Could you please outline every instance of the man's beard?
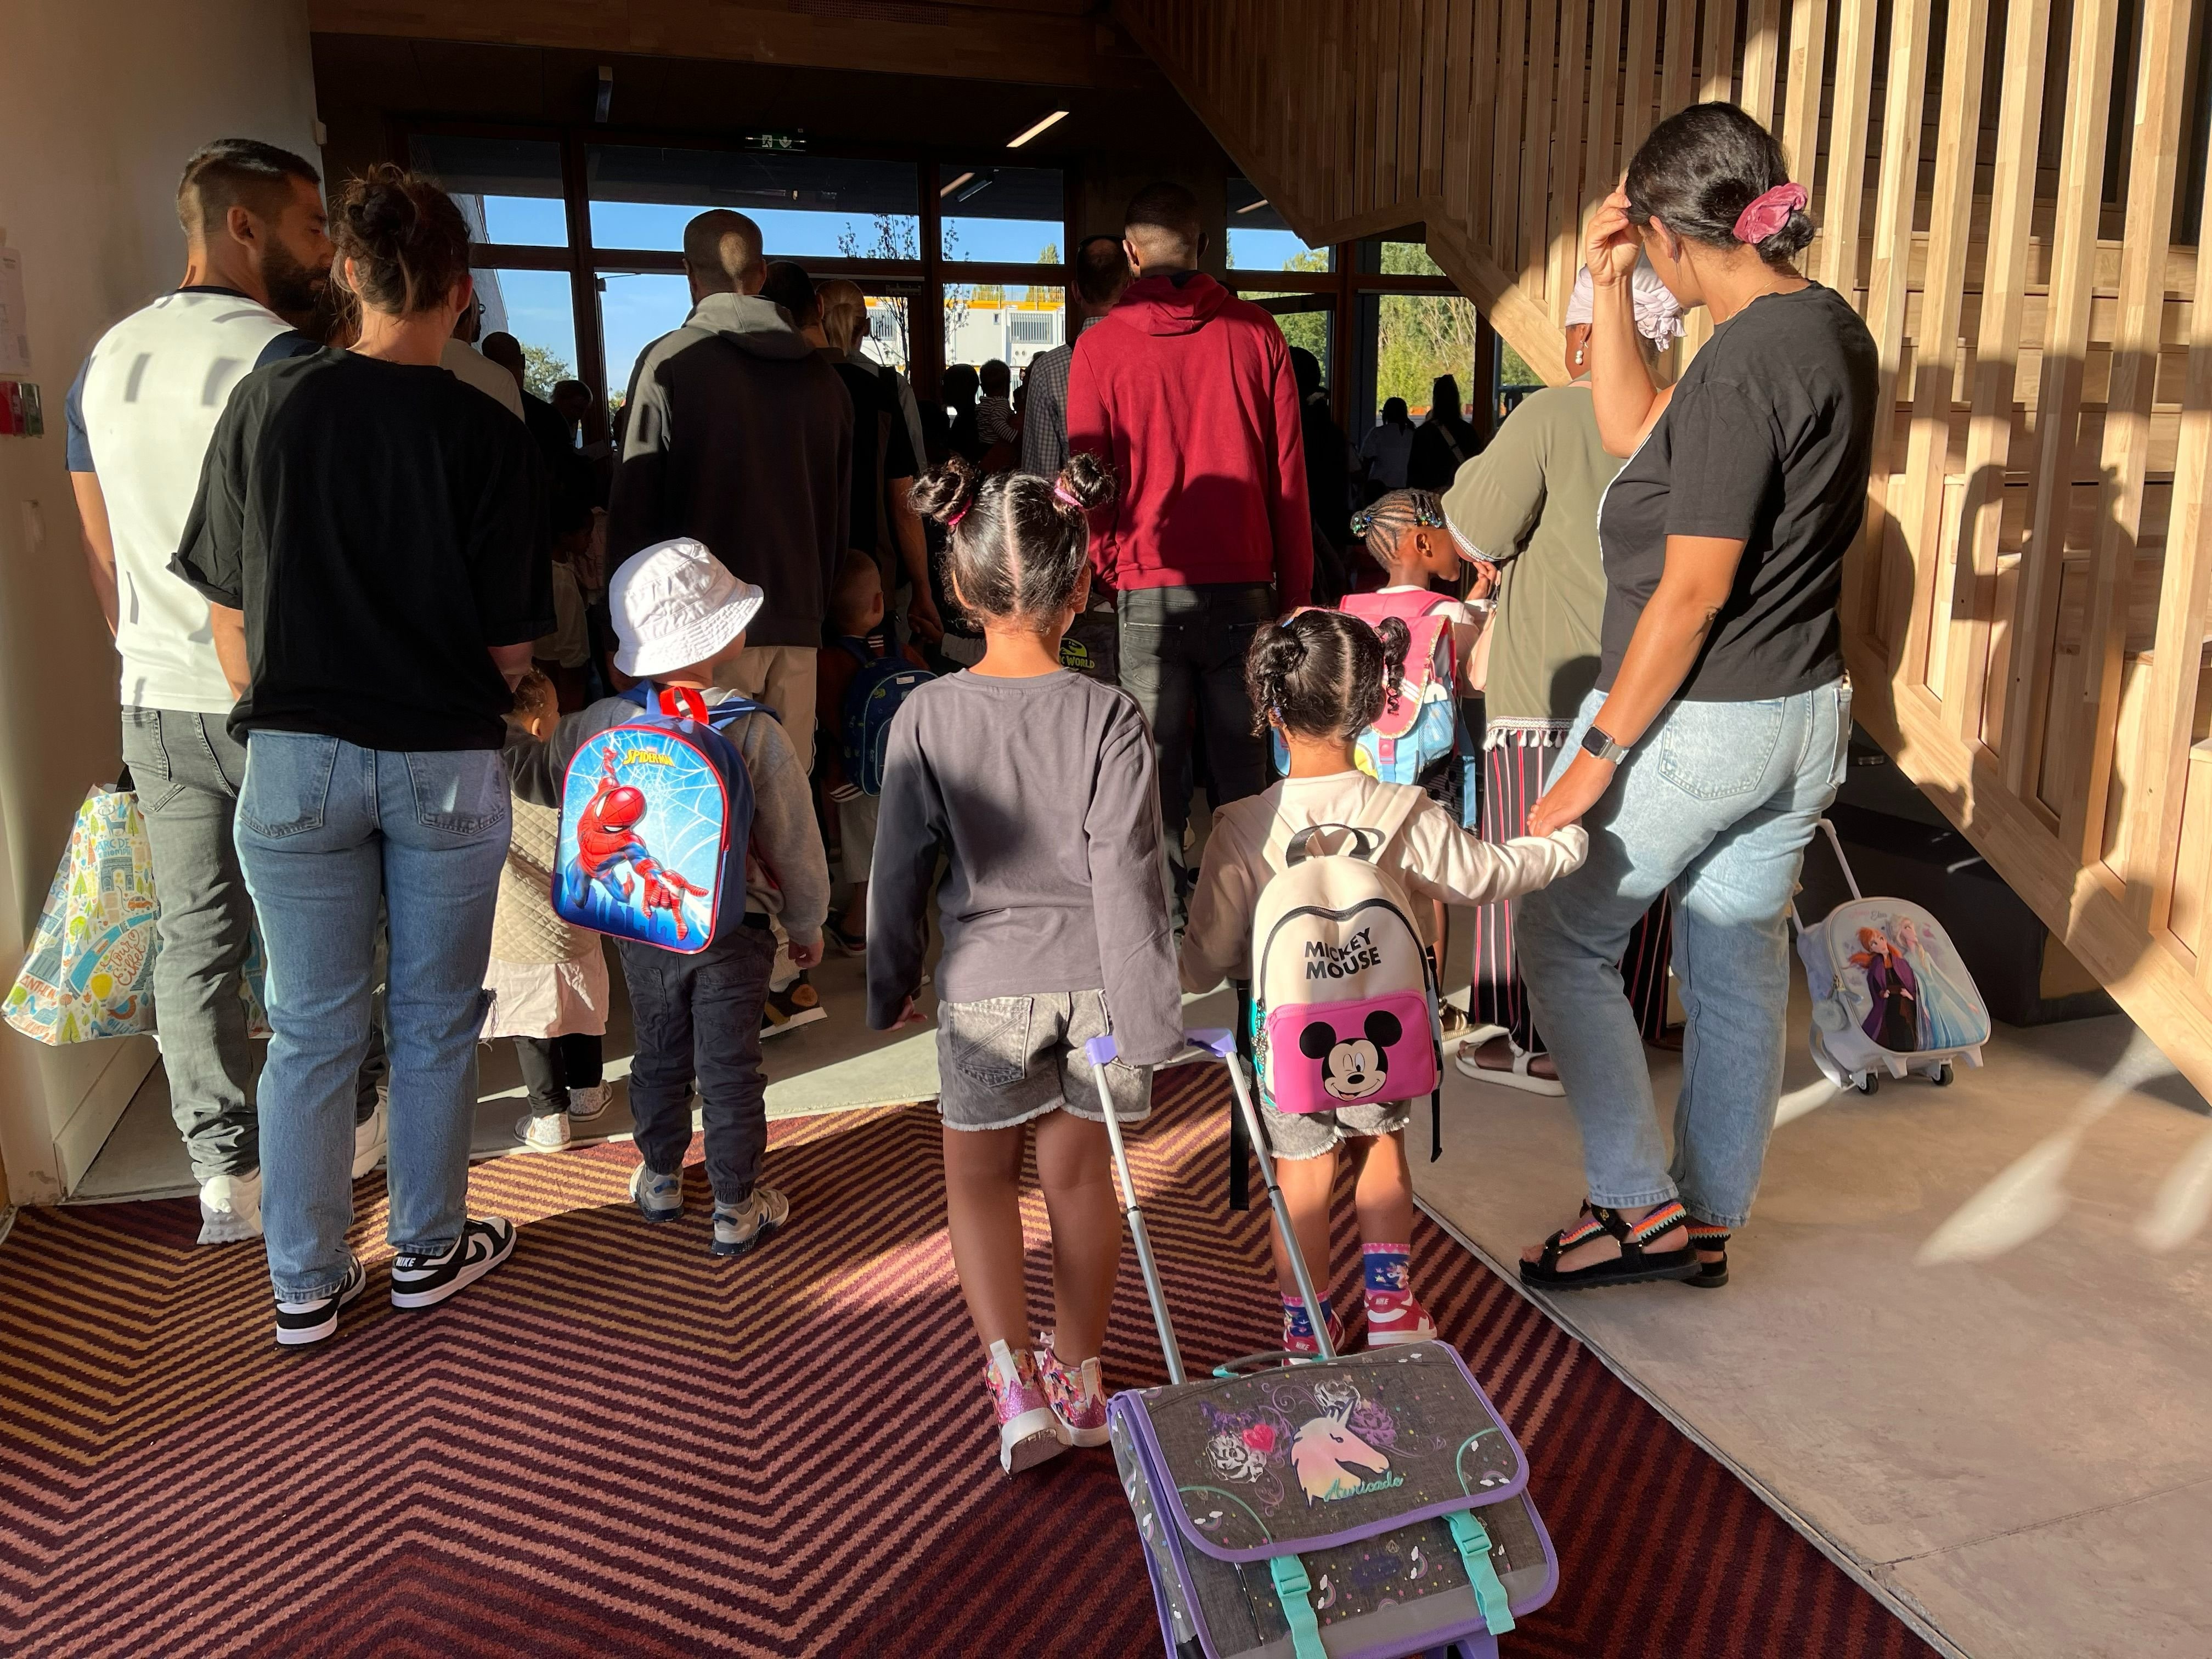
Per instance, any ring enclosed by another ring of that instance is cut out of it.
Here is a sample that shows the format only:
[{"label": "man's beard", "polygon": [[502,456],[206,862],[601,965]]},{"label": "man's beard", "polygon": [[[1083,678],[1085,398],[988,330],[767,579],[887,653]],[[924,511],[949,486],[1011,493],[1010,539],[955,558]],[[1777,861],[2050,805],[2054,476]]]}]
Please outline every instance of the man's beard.
[{"label": "man's beard", "polygon": [[270,310],[287,315],[302,315],[316,312],[327,286],[327,271],[315,272],[301,262],[280,242],[271,240],[267,245],[261,273]]}]

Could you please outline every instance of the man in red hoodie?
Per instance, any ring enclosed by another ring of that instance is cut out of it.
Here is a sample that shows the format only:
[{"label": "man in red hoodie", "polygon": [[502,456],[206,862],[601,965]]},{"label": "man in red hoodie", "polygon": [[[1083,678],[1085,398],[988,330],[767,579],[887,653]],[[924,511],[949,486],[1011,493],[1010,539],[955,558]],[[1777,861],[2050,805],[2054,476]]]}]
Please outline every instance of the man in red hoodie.
[{"label": "man in red hoodie", "polygon": [[1094,517],[1091,556],[1098,580],[1117,593],[1121,684],[1136,697],[1154,733],[1175,915],[1183,915],[1182,836],[1188,816],[1194,727],[1202,728],[1212,805],[1256,793],[1267,785],[1267,744],[1256,733],[1242,668],[1253,635],[1264,622],[1309,602],[1313,564],[1299,399],[1287,346],[1273,317],[1194,269],[1206,242],[1196,199],[1182,186],[1160,182],[1139,191],[1125,213],[1124,250],[1137,276],[1106,318],[1079,337],[1071,368],[1066,406],[1067,448],[1099,453],[1115,467],[1123,485],[1114,506]]}]

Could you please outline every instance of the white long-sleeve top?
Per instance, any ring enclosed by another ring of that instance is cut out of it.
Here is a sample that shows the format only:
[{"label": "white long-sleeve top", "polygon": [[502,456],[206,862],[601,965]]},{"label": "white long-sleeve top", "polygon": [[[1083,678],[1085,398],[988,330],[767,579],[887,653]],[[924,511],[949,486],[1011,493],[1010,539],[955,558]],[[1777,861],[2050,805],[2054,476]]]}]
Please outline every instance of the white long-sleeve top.
[{"label": "white long-sleeve top", "polygon": [[[1383,787],[1364,773],[1349,770],[1323,776],[1288,779],[1219,810],[1215,817],[1190,909],[1180,959],[1181,984],[1186,991],[1202,994],[1226,979],[1249,979],[1251,929],[1260,893],[1273,873],[1264,851],[1279,822],[1296,830],[1314,825],[1373,823],[1380,814],[1371,798]],[[1530,892],[1581,866],[1587,852],[1587,835],[1579,826],[1569,826],[1547,836],[1492,843],[1459,828],[1442,807],[1425,799],[1384,849],[1380,863],[1411,892],[1455,904],[1487,903]]]}]

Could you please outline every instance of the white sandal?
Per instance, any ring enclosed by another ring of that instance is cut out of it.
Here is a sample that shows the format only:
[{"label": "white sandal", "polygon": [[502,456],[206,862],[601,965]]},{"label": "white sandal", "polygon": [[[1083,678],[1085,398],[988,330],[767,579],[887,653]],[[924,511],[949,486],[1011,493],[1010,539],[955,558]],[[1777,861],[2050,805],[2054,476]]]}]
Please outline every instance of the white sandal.
[{"label": "white sandal", "polygon": [[1565,1096],[1564,1085],[1557,1079],[1534,1074],[1529,1067],[1538,1054],[1514,1045],[1510,1069],[1486,1067],[1480,1064],[1479,1057],[1482,1045],[1495,1037],[1464,1042],[1455,1054],[1455,1066],[1462,1074],[1475,1080],[1506,1086],[1540,1095],[1556,1097]]}]

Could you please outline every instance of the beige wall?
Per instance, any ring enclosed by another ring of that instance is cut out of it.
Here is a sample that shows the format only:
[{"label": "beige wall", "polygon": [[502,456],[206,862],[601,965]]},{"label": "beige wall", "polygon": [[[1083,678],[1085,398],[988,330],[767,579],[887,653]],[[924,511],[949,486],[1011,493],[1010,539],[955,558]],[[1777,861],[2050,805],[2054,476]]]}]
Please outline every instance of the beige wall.
[{"label": "beige wall", "polygon": [[[64,459],[63,399],[85,351],[110,323],[175,283],[184,261],[173,195],[180,163],[198,144],[218,136],[258,137],[313,156],[313,89],[304,5],[291,0],[0,0],[0,230],[23,258],[33,366],[47,416],[43,439],[0,438],[0,973],[12,981],[85,789],[117,772],[116,676],[112,647],[85,580]],[[145,1039],[48,1049],[0,1029],[0,1150],[15,1202],[54,1200],[82,1171],[154,1057]]]}]

